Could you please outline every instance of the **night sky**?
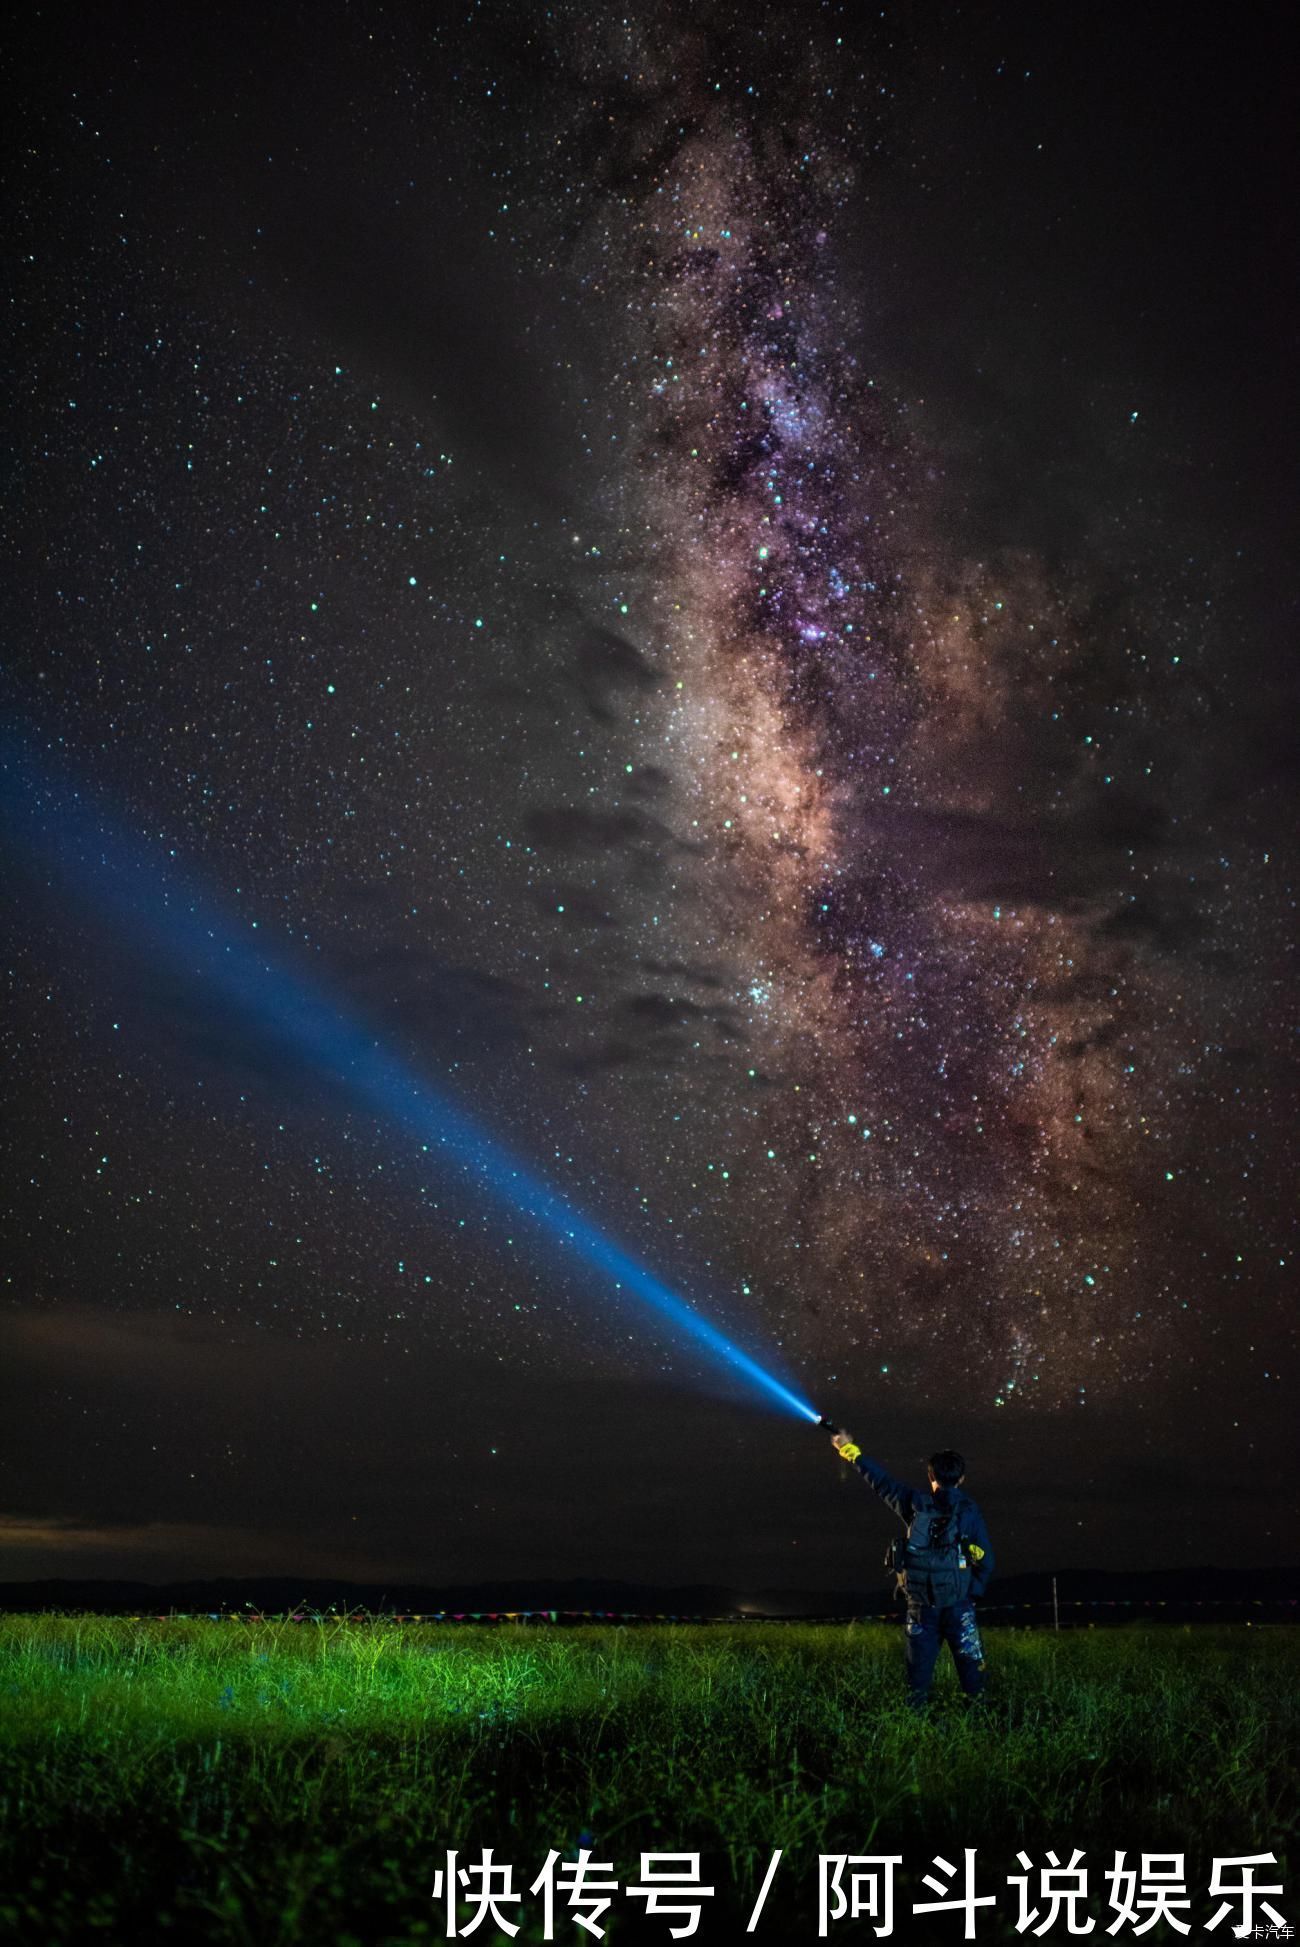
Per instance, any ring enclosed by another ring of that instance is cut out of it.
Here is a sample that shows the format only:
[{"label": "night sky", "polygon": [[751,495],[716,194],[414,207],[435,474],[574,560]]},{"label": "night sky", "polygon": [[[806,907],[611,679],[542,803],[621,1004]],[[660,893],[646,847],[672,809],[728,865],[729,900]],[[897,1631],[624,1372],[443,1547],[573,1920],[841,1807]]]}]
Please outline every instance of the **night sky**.
[{"label": "night sky", "polygon": [[1295,1561],[1292,1310],[1296,1158],[1293,151],[1281,49],[1265,13],[1195,31],[1185,8],[322,4],[307,9],[33,8],[12,57],[5,651],[5,1212],[0,1576],[319,1574],[428,1582],[587,1574],[761,1588],[875,1588],[883,1516],[813,1432],[673,1333],[213,978],[176,915],[214,914],[277,986],[312,990],[898,1472],[939,1444],[962,1447],[1006,1570]]}]

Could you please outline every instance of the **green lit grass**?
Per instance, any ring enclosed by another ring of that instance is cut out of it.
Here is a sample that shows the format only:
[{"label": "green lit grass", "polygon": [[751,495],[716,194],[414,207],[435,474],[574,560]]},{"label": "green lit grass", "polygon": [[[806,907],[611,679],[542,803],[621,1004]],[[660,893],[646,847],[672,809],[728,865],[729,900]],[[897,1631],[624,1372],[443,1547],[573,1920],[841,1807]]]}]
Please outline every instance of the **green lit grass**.
[{"label": "green lit grass", "polygon": [[[551,1847],[569,1853],[582,1840],[633,1878],[640,1848],[700,1850],[720,1890],[698,1937],[706,1943],[735,1939],[772,1847],[786,1848],[788,1875],[756,1939],[811,1938],[817,1852],[895,1850],[923,1872],[933,1851],[972,1843],[1004,1874],[1018,1847],[1175,1849],[1200,1862],[1214,1851],[1286,1850],[1294,1820],[1300,1642],[1292,1629],[1130,1629],[1062,1634],[989,1631],[992,1700],[982,1720],[964,1716],[943,1665],[932,1720],[917,1724],[900,1705],[900,1632],[877,1625],[545,1629],[0,1617],[0,1931],[23,1941],[199,1939],[272,1947],[274,1943],[442,1939],[427,1889],[446,1849],[495,1845],[526,1887]],[[615,1908],[609,1938],[628,1938],[627,1908]],[[1002,1938],[997,1921],[981,1921],[980,1938]],[[587,1940],[566,1918],[557,1938]]]}]

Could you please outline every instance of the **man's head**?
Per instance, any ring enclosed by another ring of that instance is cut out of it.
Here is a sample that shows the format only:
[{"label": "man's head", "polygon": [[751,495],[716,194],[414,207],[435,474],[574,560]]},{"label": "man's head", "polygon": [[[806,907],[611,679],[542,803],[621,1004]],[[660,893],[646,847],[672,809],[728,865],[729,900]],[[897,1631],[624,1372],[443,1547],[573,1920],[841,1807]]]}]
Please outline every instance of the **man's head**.
[{"label": "man's head", "polygon": [[927,1466],[932,1488],[954,1488],[965,1478],[966,1466],[963,1456],[954,1450],[946,1449],[931,1454]]}]

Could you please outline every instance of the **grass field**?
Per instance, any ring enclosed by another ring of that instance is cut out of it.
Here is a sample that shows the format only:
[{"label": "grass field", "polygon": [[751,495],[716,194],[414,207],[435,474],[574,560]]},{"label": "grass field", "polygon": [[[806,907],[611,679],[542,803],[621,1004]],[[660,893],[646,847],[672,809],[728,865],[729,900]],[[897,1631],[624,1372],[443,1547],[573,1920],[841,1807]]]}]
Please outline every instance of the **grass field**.
[{"label": "grass field", "polygon": [[[934,1854],[974,1844],[999,1906],[980,1915],[978,1939],[1015,1938],[1014,1853],[1081,1847],[1095,1860],[1095,1939],[1108,1938],[1103,1871],[1114,1849],[1185,1852],[1197,1933],[1203,1929],[1210,1855],[1295,1850],[1300,1634],[1290,1628],[1135,1628],[1062,1633],[988,1631],[991,1700],[980,1718],[966,1716],[943,1665],[930,1720],[916,1723],[900,1705],[901,1633],[881,1625],[536,1628],[327,1623],[140,1622],[36,1616],[0,1618],[0,1934],[23,1942],[201,1940],[253,1946],[442,1940],[446,1928],[429,1889],[449,1847],[477,1859],[493,1844],[524,1892],[553,1847],[564,1856],[585,1843],[625,1881],[638,1877],[640,1849],[700,1851],[705,1882],[717,1886],[696,1938],[706,1943],[738,1940],[773,1847],[786,1852],[755,1940],[815,1939],[818,1853],[902,1853],[896,1939],[962,1940],[962,1916],[912,1918],[910,1904]],[[621,1897],[603,1919],[609,1940],[672,1938]],[[541,1940],[540,1912],[527,1901],[518,1940]],[[589,1942],[561,1903],[554,1937]],[[832,1925],[829,1938],[874,1938],[863,1921]],[[471,1939],[506,1939],[485,1922]]]}]

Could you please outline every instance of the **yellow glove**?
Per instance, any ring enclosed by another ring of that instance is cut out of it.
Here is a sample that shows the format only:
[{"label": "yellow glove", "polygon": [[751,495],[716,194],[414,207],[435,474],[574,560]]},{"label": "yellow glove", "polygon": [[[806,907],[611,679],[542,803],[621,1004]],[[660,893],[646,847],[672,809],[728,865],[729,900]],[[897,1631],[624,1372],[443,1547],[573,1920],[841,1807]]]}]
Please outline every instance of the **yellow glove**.
[{"label": "yellow glove", "polygon": [[965,1545],[966,1551],[972,1560],[977,1563],[983,1560],[986,1552],[983,1548],[975,1544],[967,1542]]},{"label": "yellow glove", "polygon": [[861,1448],[850,1441],[836,1448],[843,1460],[850,1462],[855,1461],[861,1454]]}]

